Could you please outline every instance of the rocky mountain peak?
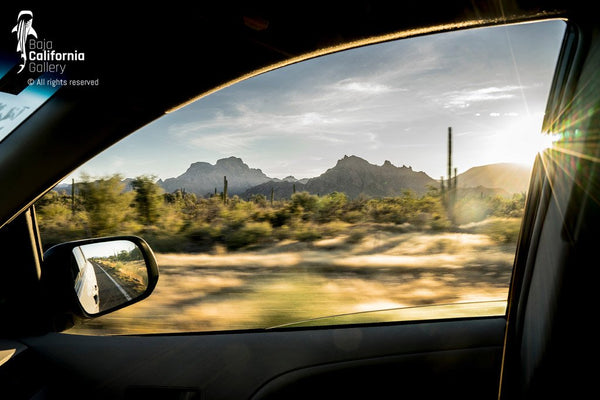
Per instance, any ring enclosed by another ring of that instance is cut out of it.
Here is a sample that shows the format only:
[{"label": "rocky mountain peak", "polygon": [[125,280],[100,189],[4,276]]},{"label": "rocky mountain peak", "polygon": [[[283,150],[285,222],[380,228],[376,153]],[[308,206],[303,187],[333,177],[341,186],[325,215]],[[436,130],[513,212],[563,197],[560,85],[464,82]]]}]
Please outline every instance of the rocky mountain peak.
[{"label": "rocky mountain peak", "polygon": [[230,156],[230,157],[217,160],[215,166],[220,167],[248,167],[242,160],[241,158]]},{"label": "rocky mountain peak", "polygon": [[214,193],[215,189],[219,192],[223,190],[223,185],[224,177],[227,177],[229,194],[234,194],[241,193],[251,187],[265,182],[271,180],[259,169],[253,169],[243,162],[241,158],[231,156],[231,157],[220,159],[213,165],[206,162],[198,162],[192,163],[185,173],[176,178],[169,178],[161,183],[166,192],[172,192],[178,189],[185,189],[186,191],[195,193],[202,195],[209,193]]},{"label": "rocky mountain peak", "polygon": [[353,155],[349,156],[345,155],[343,158],[338,160],[334,168],[342,167],[343,168],[356,168],[365,167],[371,165],[364,159],[360,157]]},{"label": "rocky mountain peak", "polygon": [[343,192],[352,198],[362,194],[373,196],[393,196],[402,194],[407,189],[420,194],[425,193],[429,185],[436,185],[435,181],[424,173],[412,171],[412,169],[404,166],[400,168],[395,166],[387,159],[382,166],[375,165],[357,156],[345,156],[341,159],[334,166],[318,177],[310,179],[305,186],[310,193],[329,193],[333,191]]}]

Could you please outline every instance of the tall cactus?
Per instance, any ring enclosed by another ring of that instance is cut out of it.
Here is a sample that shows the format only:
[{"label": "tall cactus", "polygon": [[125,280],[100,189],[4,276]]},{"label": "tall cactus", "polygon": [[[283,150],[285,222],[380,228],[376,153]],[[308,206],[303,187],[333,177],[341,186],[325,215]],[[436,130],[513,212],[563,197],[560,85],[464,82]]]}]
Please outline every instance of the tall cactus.
[{"label": "tall cactus", "polygon": [[223,203],[226,204],[227,204],[228,188],[228,182],[226,176],[224,176],[224,181],[223,198]]},{"label": "tall cactus", "polygon": [[71,209],[72,215],[75,215],[75,179],[72,179],[71,194]]},{"label": "tall cactus", "polygon": [[454,218],[454,214],[457,196],[457,168],[454,168],[454,175],[453,182],[452,187],[453,185],[452,196],[451,204],[452,206],[452,215]]},{"label": "tall cactus", "polygon": [[448,190],[452,189],[452,128],[448,126],[448,161],[447,170],[448,176],[447,174],[448,184]]},{"label": "tall cactus", "polygon": [[447,166],[448,170],[447,181],[447,185],[446,204],[448,217],[452,222],[454,219],[454,213],[455,197],[456,187],[455,185],[456,181],[453,182],[452,175],[452,128],[448,126],[448,153]]},{"label": "tall cactus", "polygon": [[457,169],[455,166],[454,171],[454,180],[453,185],[454,189],[457,189]]},{"label": "tall cactus", "polygon": [[273,206],[274,200],[274,189],[275,188],[271,187],[270,200],[271,206]]}]

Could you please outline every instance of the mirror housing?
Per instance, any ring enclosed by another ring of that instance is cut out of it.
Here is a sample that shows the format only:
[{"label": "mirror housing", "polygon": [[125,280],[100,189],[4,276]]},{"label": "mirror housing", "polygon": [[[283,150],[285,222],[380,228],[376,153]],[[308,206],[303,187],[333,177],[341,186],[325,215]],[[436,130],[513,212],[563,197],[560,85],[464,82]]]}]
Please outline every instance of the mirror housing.
[{"label": "mirror housing", "polygon": [[149,245],[142,239],[136,236],[113,236],[62,243],[47,250],[44,254],[41,280],[54,326],[59,330],[64,330],[74,323],[73,318],[95,318],[135,303],[148,297],[156,286],[159,274],[157,262]]}]

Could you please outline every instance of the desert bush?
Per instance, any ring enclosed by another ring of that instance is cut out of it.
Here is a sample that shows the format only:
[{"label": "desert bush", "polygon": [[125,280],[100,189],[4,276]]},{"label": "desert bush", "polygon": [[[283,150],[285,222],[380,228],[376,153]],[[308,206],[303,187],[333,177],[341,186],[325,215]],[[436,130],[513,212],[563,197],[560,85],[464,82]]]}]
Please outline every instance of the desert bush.
[{"label": "desert bush", "polygon": [[266,196],[262,194],[254,194],[250,197],[249,201],[254,203],[260,206],[261,207],[267,207],[268,204]]},{"label": "desert bush", "polygon": [[360,222],[364,220],[365,219],[365,215],[364,211],[354,210],[350,210],[345,212],[339,217],[341,221],[343,221],[351,224],[355,224]]},{"label": "desert bush", "polygon": [[310,242],[318,240],[322,238],[322,233],[320,229],[316,226],[312,224],[308,223],[309,224],[303,224],[297,227],[297,228],[294,232],[294,239],[304,242]]},{"label": "desert bush", "polygon": [[289,209],[291,214],[300,215],[303,220],[307,221],[313,219],[314,213],[317,212],[319,204],[319,200],[318,196],[309,194],[308,192],[300,192],[292,195],[290,204],[289,205]]},{"label": "desert bush", "polygon": [[284,226],[289,225],[292,219],[293,215],[289,208],[285,207],[286,208],[282,208],[275,210],[271,210],[267,216],[268,220],[273,227],[276,228]]},{"label": "desert bush", "polygon": [[508,244],[512,244],[516,243],[520,230],[521,222],[521,218],[512,218],[492,217],[479,222],[468,224],[462,227],[463,230],[472,233],[486,234],[495,241]]},{"label": "desert bush", "polygon": [[430,218],[429,225],[430,229],[434,231],[443,231],[448,229],[451,227],[451,223],[448,219],[446,214],[444,213],[433,213]]},{"label": "desert bush", "polygon": [[318,211],[316,217],[317,221],[321,223],[325,222],[329,222],[338,219],[343,215],[345,210],[344,208],[348,201],[347,196],[343,193],[337,192],[333,192],[329,194],[320,198],[319,199],[317,207],[318,207]]},{"label": "desert bush", "polygon": [[217,241],[221,240],[222,236],[221,227],[216,225],[212,225],[207,223],[198,223],[187,229],[185,236],[193,242],[197,244],[201,247],[210,247]]},{"label": "desert bush", "polygon": [[232,250],[288,239],[308,242],[347,233],[349,243],[357,243],[374,229],[397,233],[419,230],[442,231],[471,223],[486,222],[469,228],[488,235],[496,240],[507,243],[516,240],[525,200],[525,194],[518,194],[510,198],[495,196],[460,196],[455,204],[453,221],[449,221],[446,207],[438,191],[432,190],[422,197],[408,191],[399,196],[383,198],[369,198],[363,195],[351,200],[343,192],[334,192],[320,197],[306,192],[294,193],[290,199],[280,199],[271,204],[264,195],[254,195],[246,201],[234,195],[225,205],[221,196],[199,197],[181,190],[166,194],[162,193],[150,177],[139,177],[131,182],[134,190],[127,192],[119,174],[91,181],[90,177],[77,184],[78,190],[74,197],[65,193],[50,192],[36,203],[44,246],[91,236],[118,234],[141,234],[158,251],[203,251],[219,246]]},{"label": "desert bush", "polygon": [[164,211],[164,201],[163,190],[159,185],[155,183],[157,177],[149,176],[139,176],[131,181],[131,185],[135,193],[134,202],[139,221],[144,225],[152,225],[158,223],[161,216]]},{"label": "desert bush", "polygon": [[110,235],[119,232],[135,230],[129,222],[135,222],[134,208],[130,207],[134,196],[133,192],[124,192],[125,186],[122,182],[122,177],[118,175],[111,175],[113,176],[98,179],[93,181],[88,177],[78,184],[83,206],[88,215],[87,222],[88,228],[92,236],[97,236]]},{"label": "desert bush", "polygon": [[500,196],[466,196],[458,199],[454,211],[455,221],[458,225],[481,221],[490,217],[507,218],[518,218],[522,217],[525,203],[525,194],[514,194],[511,198],[507,198]]},{"label": "desert bush", "polygon": [[239,249],[247,246],[261,244],[268,242],[272,237],[272,228],[270,224],[265,222],[250,222],[234,229],[228,229],[223,234],[223,241],[227,248],[231,250]]},{"label": "desert bush", "polygon": [[384,223],[388,222],[396,224],[402,224],[408,222],[411,216],[410,211],[406,206],[406,200],[399,197],[393,197],[395,198],[372,199],[367,202],[365,210],[370,220],[379,223]]}]

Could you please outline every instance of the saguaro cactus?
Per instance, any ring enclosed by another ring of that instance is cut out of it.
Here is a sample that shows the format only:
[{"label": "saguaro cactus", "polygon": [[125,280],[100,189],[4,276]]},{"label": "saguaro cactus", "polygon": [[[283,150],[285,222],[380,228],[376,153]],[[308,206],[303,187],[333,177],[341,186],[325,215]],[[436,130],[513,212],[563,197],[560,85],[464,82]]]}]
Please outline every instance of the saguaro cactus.
[{"label": "saguaro cactus", "polygon": [[457,186],[457,169],[455,166],[454,171],[454,179],[453,186],[456,190]]},{"label": "saguaro cactus", "polygon": [[448,189],[452,189],[452,128],[448,126],[448,160],[447,169]]},{"label": "saguaro cactus", "polygon": [[[448,218],[453,221],[454,217],[454,210],[456,190],[456,179],[453,183],[452,172],[452,128],[448,126],[448,152],[447,169],[448,167],[447,185],[448,187],[445,201],[447,210]],[[456,175],[456,169],[454,169],[455,173]]]},{"label": "saguaro cactus", "polygon": [[452,192],[451,206],[452,208],[451,214],[454,219],[455,215],[454,214],[457,196],[457,168],[454,168],[454,175],[452,187],[453,187]]},{"label": "saguaro cactus", "polygon": [[71,192],[71,209],[72,215],[75,215],[75,179],[72,179]]},{"label": "saguaro cactus", "polygon": [[228,189],[228,182],[226,176],[224,176],[224,181],[223,198],[223,203],[225,204],[227,203]]}]

